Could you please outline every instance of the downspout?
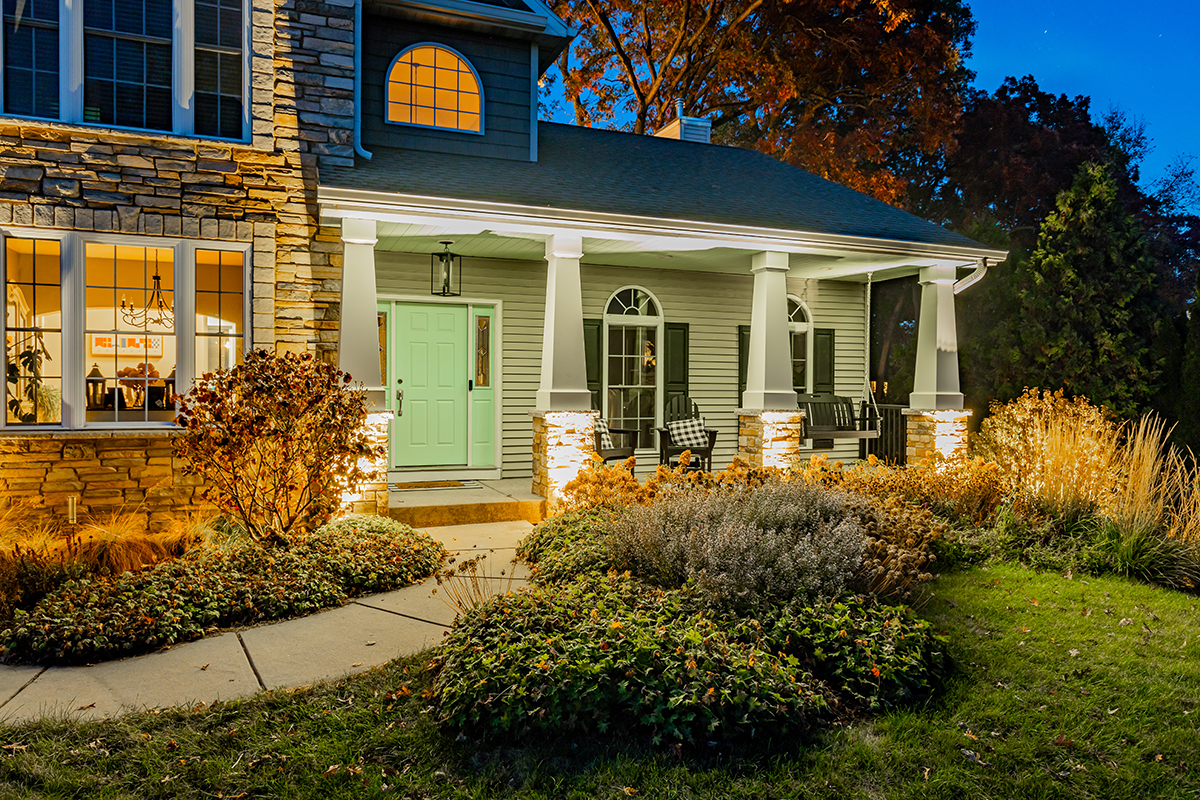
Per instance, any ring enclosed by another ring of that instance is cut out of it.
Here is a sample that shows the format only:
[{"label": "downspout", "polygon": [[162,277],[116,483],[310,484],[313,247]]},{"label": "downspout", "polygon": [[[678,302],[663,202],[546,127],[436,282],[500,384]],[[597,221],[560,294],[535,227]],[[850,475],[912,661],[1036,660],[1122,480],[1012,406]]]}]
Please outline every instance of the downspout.
[{"label": "downspout", "polygon": [[369,161],[373,155],[363,148],[361,140],[361,96],[362,50],[363,0],[355,0],[354,15],[354,67],[353,86],[354,102],[353,125],[353,140],[355,152]]},{"label": "downspout", "polygon": [[987,258],[983,258],[978,261],[975,271],[953,284],[953,292],[956,296],[966,289],[979,282],[986,275],[988,268]]}]

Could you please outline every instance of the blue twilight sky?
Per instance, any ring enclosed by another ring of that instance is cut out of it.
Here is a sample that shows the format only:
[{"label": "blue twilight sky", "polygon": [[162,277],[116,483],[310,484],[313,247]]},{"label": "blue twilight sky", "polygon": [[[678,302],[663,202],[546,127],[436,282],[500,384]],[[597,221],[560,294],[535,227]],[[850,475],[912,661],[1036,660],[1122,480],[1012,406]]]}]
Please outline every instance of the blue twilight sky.
[{"label": "blue twilight sky", "polygon": [[1200,168],[1200,0],[968,0],[977,24],[969,66],[977,73],[976,86],[991,92],[998,88],[1005,76],[1033,75],[1043,91],[1071,96],[1090,95],[1093,117],[1098,118],[1112,106],[1120,107],[1129,115],[1143,120],[1154,148],[1142,164],[1142,184],[1150,184],[1182,152],[1196,157]]}]

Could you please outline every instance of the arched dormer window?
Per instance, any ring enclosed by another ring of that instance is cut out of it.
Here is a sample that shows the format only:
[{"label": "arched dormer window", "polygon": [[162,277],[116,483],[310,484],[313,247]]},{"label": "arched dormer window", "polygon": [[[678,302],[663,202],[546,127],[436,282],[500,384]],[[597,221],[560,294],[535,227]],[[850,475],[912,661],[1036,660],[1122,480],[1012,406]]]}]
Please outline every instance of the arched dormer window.
[{"label": "arched dormer window", "polygon": [[811,330],[811,315],[806,305],[800,298],[789,294],[787,301],[794,391],[805,393],[809,391],[808,368],[812,338],[809,334]]},{"label": "arched dormer window", "polygon": [[483,134],[483,96],[478,74],[462,55],[443,45],[424,43],[405,49],[394,59],[387,75],[385,118],[387,122]]},{"label": "arched dormer window", "polygon": [[613,427],[637,431],[636,448],[651,448],[655,446],[654,429],[659,425],[663,376],[659,361],[664,322],[660,303],[650,292],[640,287],[625,287],[613,293],[605,307],[604,321],[605,351],[603,412]]}]

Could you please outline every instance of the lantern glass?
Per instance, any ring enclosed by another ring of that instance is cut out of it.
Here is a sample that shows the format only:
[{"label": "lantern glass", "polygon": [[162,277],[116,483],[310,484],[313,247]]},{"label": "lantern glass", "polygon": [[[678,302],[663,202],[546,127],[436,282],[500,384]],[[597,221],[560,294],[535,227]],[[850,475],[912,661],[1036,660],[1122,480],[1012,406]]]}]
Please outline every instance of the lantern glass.
[{"label": "lantern glass", "polygon": [[446,297],[453,296],[461,296],[461,283],[462,261],[461,256],[445,251],[431,254],[431,295]]},{"label": "lantern glass", "polygon": [[107,380],[100,370],[98,364],[94,364],[92,370],[85,376],[87,409],[103,409],[107,390]]}]

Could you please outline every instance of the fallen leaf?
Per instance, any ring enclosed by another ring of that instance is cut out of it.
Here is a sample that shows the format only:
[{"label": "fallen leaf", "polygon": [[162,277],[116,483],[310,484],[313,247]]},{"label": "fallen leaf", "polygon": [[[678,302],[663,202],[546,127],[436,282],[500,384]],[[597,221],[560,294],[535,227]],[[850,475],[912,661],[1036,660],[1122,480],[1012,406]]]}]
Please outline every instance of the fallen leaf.
[{"label": "fallen leaf", "polygon": [[1076,649],[1070,649],[1068,652],[1069,656],[1074,657],[1078,656],[1080,651]]},{"label": "fallen leaf", "polygon": [[624,787],[624,793],[628,796],[632,796],[638,793],[636,788],[630,787]]},{"label": "fallen leaf", "polygon": [[10,752],[23,751],[28,749],[29,745],[25,744],[15,743],[4,745],[2,749]]},{"label": "fallen leaf", "polygon": [[1120,709],[1118,708],[1113,708],[1107,710],[1108,715],[1112,715],[1116,713]]},{"label": "fallen leaf", "polygon": [[364,662],[358,662],[350,666],[355,667],[362,666]]},{"label": "fallen leaf", "polygon": [[1119,626],[1127,626],[1133,624],[1134,620],[1130,618],[1122,618],[1119,622]]},{"label": "fallen leaf", "polygon": [[207,663],[204,665],[198,668],[202,671],[206,671],[210,665],[211,664]]},{"label": "fallen leaf", "polygon": [[1071,746],[1074,742],[1063,734],[1059,734],[1052,740],[1052,744],[1059,746]]},{"label": "fallen leaf", "polygon": [[966,749],[960,749],[960,751],[968,761],[985,767],[990,765],[982,760],[978,753],[972,750]]},{"label": "fallen leaf", "polygon": [[96,707],[96,703],[94,702],[87,705],[81,706],[76,709],[78,710],[85,710],[92,709]]},{"label": "fallen leaf", "polygon": [[367,643],[366,641],[366,646],[373,646],[377,643],[374,641],[368,641]]},{"label": "fallen leaf", "polygon": [[323,774],[323,776],[329,776],[337,773],[340,769],[340,765],[335,764],[328,767],[326,771]]}]

